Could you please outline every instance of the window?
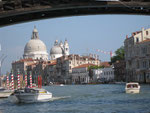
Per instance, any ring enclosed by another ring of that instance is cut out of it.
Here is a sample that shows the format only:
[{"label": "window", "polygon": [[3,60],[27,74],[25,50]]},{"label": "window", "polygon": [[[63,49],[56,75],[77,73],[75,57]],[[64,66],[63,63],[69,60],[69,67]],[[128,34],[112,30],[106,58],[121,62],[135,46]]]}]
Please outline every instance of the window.
[{"label": "window", "polygon": [[137,67],[139,70],[139,61],[137,61]]},{"label": "window", "polygon": [[146,35],[148,35],[148,31],[146,31]]},{"label": "window", "polygon": [[147,62],[145,61],[143,61],[143,68],[146,68],[147,66]]},{"label": "window", "polygon": [[136,38],[136,42],[138,43],[139,42],[139,38]]},{"label": "window", "polygon": [[144,47],[142,49],[142,54],[146,54],[147,53],[147,49],[148,48]]}]

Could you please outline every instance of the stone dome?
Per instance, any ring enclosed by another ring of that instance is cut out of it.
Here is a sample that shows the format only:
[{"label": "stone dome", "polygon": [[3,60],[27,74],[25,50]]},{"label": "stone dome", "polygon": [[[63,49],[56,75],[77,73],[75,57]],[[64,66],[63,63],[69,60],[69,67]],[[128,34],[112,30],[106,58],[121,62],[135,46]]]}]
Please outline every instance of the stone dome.
[{"label": "stone dome", "polygon": [[31,39],[26,45],[24,49],[24,54],[32,52],[46,52],[47,50],[45,45],[41,40],[37,39]]},{"label": "stone dome", "polygon": [[62,54],[63,52],[60,46],[56,45],[57,46],[53,46],[50,51],[50,54]]},{"label": "stone dome", "polygon": [[40,40],[38,34],[38,32],[36,28],[34,28],[33,33],[31,39],[26,45],[24,49],[24,53],[23,57],[26,58],[41,59],[46,59],[44,60],[48,59],[48,55],[47,51],[46,46],[43,42],[43,41]]}]

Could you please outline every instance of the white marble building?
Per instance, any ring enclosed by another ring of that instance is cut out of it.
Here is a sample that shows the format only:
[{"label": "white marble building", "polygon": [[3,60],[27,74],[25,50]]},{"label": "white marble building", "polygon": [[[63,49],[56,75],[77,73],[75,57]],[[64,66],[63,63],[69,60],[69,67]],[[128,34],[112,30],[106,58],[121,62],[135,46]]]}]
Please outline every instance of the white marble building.
[{"label": "white marble building", "polygon": [[50,52],[50,56],[51,60],[54,60],[65,55],[69,55],[69,45],[66,39],[63,45],[62,40],[59,44],[58,41],[59,40],[56,40],[53,47],[51,48]]},{"label": "white marble building", "polygon": [[32,35],[31,40],[29,40],[29,41],[26,45],[24,49],[24,51],[23,58],[26,59],[26,58],[39,59],[48,60],[48,55],[47,51],[46,46],[43,42],[43,41],[40,40],[38,34],[38,32],[36,28],[34,28]]}]

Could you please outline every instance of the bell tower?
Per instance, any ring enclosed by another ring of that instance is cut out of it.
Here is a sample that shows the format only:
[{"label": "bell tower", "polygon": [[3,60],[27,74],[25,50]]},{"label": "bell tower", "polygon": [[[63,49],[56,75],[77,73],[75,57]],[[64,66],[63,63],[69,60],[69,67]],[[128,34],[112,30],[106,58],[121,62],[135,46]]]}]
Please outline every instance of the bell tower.
[{"label": "bell tower", "polygon": [[64,45],[64,55],[69,55],[69,45],[67,41],[68,40],[65,40]]}]

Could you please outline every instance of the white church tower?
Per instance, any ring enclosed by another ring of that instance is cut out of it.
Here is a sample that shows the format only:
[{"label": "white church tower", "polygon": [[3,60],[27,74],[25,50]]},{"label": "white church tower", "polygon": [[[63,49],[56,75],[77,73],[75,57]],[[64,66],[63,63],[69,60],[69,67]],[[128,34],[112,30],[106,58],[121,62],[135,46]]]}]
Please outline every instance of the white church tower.
[{"label": "white church tower", "polygon": [[62,49],[63,51],[64,49],[64,47],[62,41],[60,41],[59,45]]},{"label": "white church tower", "polygon": [[64,45],[64,55],[69,55],[69,45],[67,41],[68,40],[65,40]]}]

